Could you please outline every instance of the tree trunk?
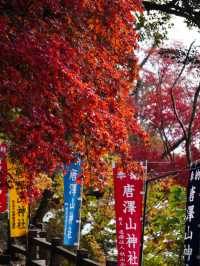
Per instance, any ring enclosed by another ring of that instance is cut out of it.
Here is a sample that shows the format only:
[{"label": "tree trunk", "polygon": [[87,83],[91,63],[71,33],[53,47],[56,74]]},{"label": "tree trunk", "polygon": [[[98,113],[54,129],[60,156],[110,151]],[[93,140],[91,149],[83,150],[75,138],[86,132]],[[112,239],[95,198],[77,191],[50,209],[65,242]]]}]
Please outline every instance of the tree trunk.
[{"label": "tree trunk", "polygon": [[43,193],[43,195],[38,208],[36,211],[35,215],[34,216],[31,220],[31,224],[36,225],[39,223],[41,223],[43,218],[45,214],[48,210],[48,206],[49,202],[53,195],[53,192],[51,190],[45,189]]}]

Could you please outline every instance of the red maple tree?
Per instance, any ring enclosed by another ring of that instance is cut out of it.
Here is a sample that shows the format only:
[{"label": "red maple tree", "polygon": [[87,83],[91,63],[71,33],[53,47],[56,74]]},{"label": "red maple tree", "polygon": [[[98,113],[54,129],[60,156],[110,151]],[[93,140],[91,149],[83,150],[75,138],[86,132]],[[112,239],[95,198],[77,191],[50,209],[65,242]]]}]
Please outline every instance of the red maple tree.
[{"label": "red maple tree", "polygon": [[[199,54],[192,43],[188,50],[184,50],[182,45],[175,44],[173,48],[167,48],[153,49],[149,58],[148,64],[145,65],[141,74],[141,81],[138,88],[139,92],[139,98],[137,102],[138,106],[138,114],[145,128],[149,133],[152,145],[144,153],[144,147],[140,144],[132,149],[138,149],[137,156],[141,161],[141,153],[144,159],[155,162],[150,164],[149,170],[157,174],[167,172],[181,173],[178,175],[185,181],[188,173],[188,169],[193,161],[198,160],[200,155],[199,144],[199,134],[200,102]],[[179,152],[173,152],[179,147]],[[172,164],[168,164],[169,160]]]},{"label": "red maple tree", "polygon": [[130,133],[136,135],[143,135],[134,118],[134,109],[129,96],[129,90],[138,73],[137,61],[134,52],[138,38],[135,28],[135,19],[134,12],[141,12],[140,0],[119,1],[67,0],[58,1],[50,0],[33,1],[17,0],[8,1],[2,0],[0,4],[0,123],[1,136],[9,143],[10,156],[21,163],[32,175],[37,172],[51,172],[62,162],[67,162],[77,154],[83,158],[84,162],[85,174],[89,171],[95,175],[101,172],[101,175],[106,175],[107,169],[102,157],[107,152],[128,155],[128,138]]}]

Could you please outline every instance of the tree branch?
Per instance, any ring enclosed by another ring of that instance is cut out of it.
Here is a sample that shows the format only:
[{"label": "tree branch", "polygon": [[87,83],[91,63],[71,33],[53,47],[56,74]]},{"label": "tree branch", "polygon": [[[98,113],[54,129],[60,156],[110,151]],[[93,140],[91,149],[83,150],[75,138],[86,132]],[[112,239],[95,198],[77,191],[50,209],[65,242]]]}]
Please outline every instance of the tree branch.
[{"label": "tree branch", "polygon": [[153,2],[147,1],[143,1],[144,8],[148,11],[153,11],[153,10],[162,12],[170,15],[174,15],[185,18],[186,19],[190,22],[194,23],[196,26],[200,28],[200,24],[199,13],[198,11],[195,12],[191,7],[189,8],[184,7],[176,5],[177,2],[178,4],[178,1],[170,1],[169,3],[163,4],[158,4]]},{"label": "tree branch", "polygon": [[172,102],[172,107],[174,111],[175,116],[177,120],[183,131],[183,133],[185,137],[186,140],[187,138],[187,134],[186,129],[182,121],[179,116],[176,106],[176,102],[175,97],[173,93],[173,89],[177,84],[182,74],[185,69],[188,58],[191,50],[194,43],[195,42],[192,42],[188,50],[183,66],[177,77],[173,83],[170,89],[170,94]]},{"label": "tree branch", "polygon": [[192,107],[192,111],[189,125],[188,130],[188,134],[190,134],[192,129],[192,125],[194,121],[196,110],[197,106],[197,102],[200,92],[200,82],[199,85],[196,91],[195,92],[193,103]]},{"label": "tree branch", "polygon": [[176,149],[184,140],[185,142],[185,136],[182,136],[181,138],[176,141],[173,145],[170,145],[169,150],[164,152],[161,157],[163,159],[166,155],[167,157],[167,152],[171,152],[170,153]]},{"label": "tree branch", "polygon": [[140,68],[144,68],[143,67],[147,62],[149,58],[152,54],[156,46],[156,41],[154,41],[154,42],[148,53],[146,57],[145,56],[140,65]]},{"label": "tree branch", "polygon": [[190,120],[187,133],[186,150],[187,157],[189,165],[191,165],[192,159],[191,147],[192,137],[192,127],[195,117],[197,105],[198,98],[200,93],[200,83],[196,91],[195,92],[192,108],[192,111]]},{"label": "tree branch", "polygon": [[[142,87],[142,80],[140,77],[137,81],[135,88],[130,94],[130,96],[136,95],[135,96],[135,101],[137,104],[138,100],[138,94],[140,90]],[[141,70],[148,61],[153,52],[155,47],[156,47],[156,42],[154,42],[147,55],[145,56],[140,64],[140,68]]]},{"label": "tree branch", "polygon": [[169,142],[166,134],[165,133],[164,123],[163,116],[163,107],[162,94],[161,85],[163,81],[164,76],[164,72],[161,76],[160,71],[158,71],[159,83],[156,87],[156,91],[159,97],[158,99],[159,101],[159,110],[161,122],[161,126],[159,130],[160,134],[164,147],[164,151],[168,156],[169,154],[169,158],[172,162],[173,159],[170,152],[169,153],[170,147],[170,142]]},{"label": "tree branch", "polygon": [[43,193],[42,198],[39,205],[38,209],[37,209],[35,214],[32,218],[31,220],[31,224],[36,225],[39,223],[41,223],[44,216],[48,209],[48,206],[49,202],[51,199],[53,195],[53,192],[47,189],[45,189]]},{"label": "tree branch", "polygon": [[[175,116],[181,128],[182,128],[183,134],[185,138],[186,143],[185,144],[185,148],[188,165],[190,166],[192,158],[191,157],[191,147],[190,149],[191,143],[191,131],[190,129],[190,134],[187,133],[189,133],[186,129],[186,128],[183,123],[183,122],[180,117],[178,113],[178,111],[176,107],[176,101],[175,97],[173,93],[173,88],[175,87],[179,80],[186,66],[189,55],[191,50],[194,43],[195,42],[192,42],[188,50],[183,66],[177,77],[173,83],[170,89],[170,94],[172,102],[172,107],[174,111]],[[195,109],[196,111],[196,108]]]}]

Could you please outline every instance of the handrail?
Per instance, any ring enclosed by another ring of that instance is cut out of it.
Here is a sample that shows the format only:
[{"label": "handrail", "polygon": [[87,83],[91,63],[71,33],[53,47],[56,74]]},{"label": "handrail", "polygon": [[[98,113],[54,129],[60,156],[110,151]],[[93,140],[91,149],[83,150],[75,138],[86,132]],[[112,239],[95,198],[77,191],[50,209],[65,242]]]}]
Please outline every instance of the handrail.
[{"label": "handrail", "polygon": [[15,244],[12,244],[11,246],[13,254],[14,253],[19,253],[25,256],[27,255],[27,252],[25,247]]},{"label": "handrail", "polygon": [[[47,241],[45,238],[35,237],[31,239],[31,242],[35,245],[41,247],[50,252],[52,252],[52,247],[53,249],[53,254],[56,255],[62,256],[63,258],[67,259],[72,262],[76,263],[77,259],[77,254],[69,250],[64,247],[59,245],[57,246],[53,246],[51,242]],[[21,246],[17,244],[11,244],[11,248],[13,253],[17,253],[27,256],[29,255],[27,249],[23,246]],[[100,264],[87,258],[80,258],[82,266],[100,266]],[[32,259],[30,262],[31,265],[41,265],[39,261]]]}]

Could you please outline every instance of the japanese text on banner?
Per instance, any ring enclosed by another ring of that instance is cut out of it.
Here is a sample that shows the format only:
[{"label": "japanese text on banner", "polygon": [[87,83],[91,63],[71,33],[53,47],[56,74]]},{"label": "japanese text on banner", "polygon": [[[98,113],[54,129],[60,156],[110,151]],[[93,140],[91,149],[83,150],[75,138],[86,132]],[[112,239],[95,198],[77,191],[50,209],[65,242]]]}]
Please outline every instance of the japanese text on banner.
[{"label": "japanese text on banner", "polygon": [[22,175],[17,178],[17,181],[13,182],[12,186],[9,191],[9,203],[10,229],[10,233],[11,237],[20,237],[26,235],[28,232],[28,218],[29,212],[28,203],[27,192],[27,188],[26,181],[27,183],[26,176]]},{"label": "japanese text on banner", "polygon": [[80,217],[81,195],[81,184],[77,184],[77,178],[79,175],[81,171],[81,163],[82,162],[79,161],[72,163],[67,167],[67,172],[65,176],[64,177],[64,245],[73,246],[77,246],[78,244],[79,225],[80,221]]},{"label": "japanese text on banner", "polygon": [[140,266],[140,250],[142,230],[142,223],[141,219],[142,215],[142,202],[143,198],[142,196],[143,186],[143,182],[141,179],[137,179],[133,173],[127,174],[116,169],[114,169],[115,198],[116,219],[117,237],[118,261],[118,266],[133,266],[131,265]]},{"label": "japanese text on banner", "polygon": [[184,245],[184,254],[185,264],[186,266],[190,266],[199,265],[199,258],[198,260],[200,244],[199,238],[200,230],[199,226],[200,216],[200,203],[199,199],[200,191],[200,163],[198,164],[194,164],[192,167],[189,180],[188,187],[187,199],[186,212],[185,238]]}]

